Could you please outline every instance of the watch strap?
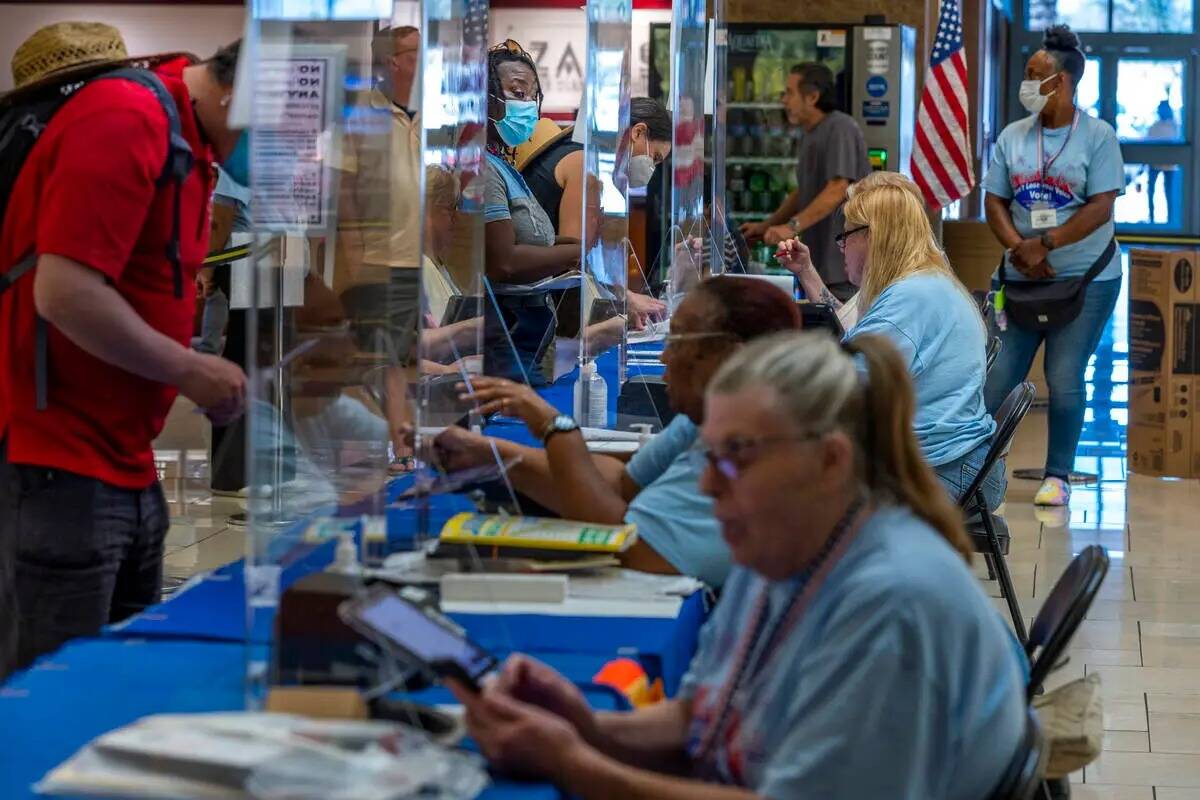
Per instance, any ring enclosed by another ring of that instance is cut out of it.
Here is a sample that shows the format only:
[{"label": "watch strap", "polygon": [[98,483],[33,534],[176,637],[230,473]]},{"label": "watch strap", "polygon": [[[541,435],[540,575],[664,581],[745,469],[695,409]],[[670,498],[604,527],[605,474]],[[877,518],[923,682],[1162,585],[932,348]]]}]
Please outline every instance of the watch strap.
[{"label": "watch strap", "polygon": [[579,424],[571,417],[564,415],[558,415],[549,421],[544,428],[541,439],[544,447],[555,434],[571,432],[579,429]]}]

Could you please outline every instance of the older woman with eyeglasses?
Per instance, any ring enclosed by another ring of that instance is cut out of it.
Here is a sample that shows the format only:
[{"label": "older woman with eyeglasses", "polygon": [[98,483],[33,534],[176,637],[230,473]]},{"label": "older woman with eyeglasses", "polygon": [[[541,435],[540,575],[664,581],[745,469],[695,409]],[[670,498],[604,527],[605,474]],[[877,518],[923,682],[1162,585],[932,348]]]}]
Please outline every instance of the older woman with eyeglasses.
[{"label": "older woman with eyeglasses", "polygon": [[991,795],[1021,748],[1025,723],[1023,656],[967,566],[971,554],[960,516],[926,464],[912,432],[914,397],[906,362],[882,336],[858,336],[844,348],[824,334],[785,334],[750,344],[728,360],[710,383],[701,438],[702,488],[710,497],[736,565],[706,626],[679,697],[634,712],[595,713],[578,689],[555,671],[525,656],[513,656],[479,695],[453,683],[471,734],[489,759],[500,768],[551,779],[573,797],[672,800],[731,800],[759,798],[837,798],[905,800],[977,800]]},{"label": "older woman with eyeglasses", "polygon": [[624,556],[623,565],[645,571],[691,575],[719,588],[732,565],[709,501],[697,488],[701,470],[689,455],[704,417],[704,392],[714,372],[748,342],[769,334],[800,328],[800,315],[791,297],[773,286],[753,278],[727,276],[708,279],[686,296],[675,313],[662,356],[670,405],[679,414],[626,464],[613,457],[591,454],[574,420],[564,416],[528,386],[497,378],[475,378],[472,394],[484,413],[499,412],[522,419],[532,434],[543,442],[545,448],[533,448],[451,427],[434,442],[434,457],[451,470],[517,458],[521,459],[507,474],[516,490],[566,518],[607,524],[636,523],[640,542]]},{"label": "older woman with eyeglasses", "polygon": [[[904,357],[916,388],[917,410],[913,428],[926,458],[955,501],[959,499],[980,472],[996,427],[984,404],[987,335],[979,308],[952,270],[931,229],[919,191],[910,179],[896,173],[875,173],[852,187],[844,210],[845,230],[835,239],[844,256],[849,280],[861,288],[856,298],[860,319],[847,333],[849,340],[870,332],[888,337]],[[808,297],[840,308],[841,303],[827,291],[811,261],[807,249],[798,239],[782,243],[778,257],[798,277]],[[983,490],[990,508],[994,509],[1002,502],[1006,485],[1005,466],[1001,459],[985,479]]]}]

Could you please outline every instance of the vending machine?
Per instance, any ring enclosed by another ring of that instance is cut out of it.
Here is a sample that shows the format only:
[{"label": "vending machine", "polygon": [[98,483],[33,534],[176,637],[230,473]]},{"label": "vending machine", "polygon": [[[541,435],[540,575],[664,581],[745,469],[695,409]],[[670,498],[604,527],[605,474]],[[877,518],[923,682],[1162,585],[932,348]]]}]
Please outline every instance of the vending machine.
[{"label": "vending machine", "polygon": [[[804,131],[787,123],[781,99],[791,67],[804,61],[827,64],[836,78],[839,109],[851,115],[861,126],[874,169],[907,172],[915,119],[915,29],[900,25],[847,24],[808,24],[742,23],[728,25],[726,132],[726,209],[731,221],[759,220],[770,214],[796,186],[794,149]],[[650,95],[666,102],[669,90],[670,26],[652,22],[650,38]]]},{"label": "vending machine", "polygon": [[872,167],[877,170],[891,170],[908,174],[916,119],[916,32],[912,27],[896,25],[862,25],[852,28],[850,81],[851,93],[850,112],[863,130]]}]

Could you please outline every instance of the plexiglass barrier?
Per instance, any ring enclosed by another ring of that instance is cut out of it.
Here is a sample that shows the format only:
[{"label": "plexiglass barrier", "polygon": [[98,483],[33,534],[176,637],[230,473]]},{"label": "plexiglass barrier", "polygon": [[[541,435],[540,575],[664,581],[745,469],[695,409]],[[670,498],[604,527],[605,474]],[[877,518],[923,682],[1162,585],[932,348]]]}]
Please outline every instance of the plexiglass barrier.
[{"label": "plexiglass barrier", "polygon": [[[568,373],[583,362],[604,371],[609,397],[595,427],[636,432],[627,442],[593,447],[601,452],[630,451],[643,441],[636,422],[657,430],[669,414],[659,368],[663,330],[626,351],[627,326],[630,18],[630,0],[592,3],[581,19],[589,31],[580,240],[562,243],[532,214],[512,157],[523,117],[538,97],[536,66],[517,43],[488,44],[487,0],[377,3],[341,6],[337,18],[295,13],[295,4],[255,5],[244,42],[237,101],[249,107],[251,186],[224,188],[217,202],[241,207],[247,258],[229,269],[229,293],[235,310],[225,352],[245,364],[250,386],[249,411],[240,425],[214,433],[213,471],[245,496],[248,705],[260,706],[271,683],[357,682],[375,699],[406,683],[412,672],[376,650],[369,664],[353,646],[313,635],[281,599],[314,569],[353,598],[376,579],[437,585],[443,573],[536,571],[523,556],[475,544],[505,523],[460,515],[553,513],[555,495],[544,486],[519,491],[512,472],[522,458],[533,458],[543,432],[494,395],[497,376],[528,384],[563,413],[572,414],[575,381],[547,363],[544,346],[562,326],[549,292],[577,287],[571,310],[578,319]],[[633,539],[613,533],[616,546],[598,558],[611,565]],[[491,603],[491,589],[482,583],[473,602]],[[547,529],[549,537],[571,537],[571,529]],[[693,199],[702,215],[702,187]]]}]

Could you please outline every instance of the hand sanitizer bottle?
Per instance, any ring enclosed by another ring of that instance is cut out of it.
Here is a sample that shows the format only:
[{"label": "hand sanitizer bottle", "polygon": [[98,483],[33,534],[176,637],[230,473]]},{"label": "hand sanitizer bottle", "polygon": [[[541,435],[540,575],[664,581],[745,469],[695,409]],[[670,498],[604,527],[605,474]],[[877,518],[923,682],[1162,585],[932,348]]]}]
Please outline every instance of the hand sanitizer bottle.
[{"label": "hand sanitizer bottle", "polygon": [[602,428],[607,427],[608,419],[607,384],[597,370],[594,361],[589,361],[581,365],[580,376],[574,388],[574,414],[577,421],[584,427]]}]

